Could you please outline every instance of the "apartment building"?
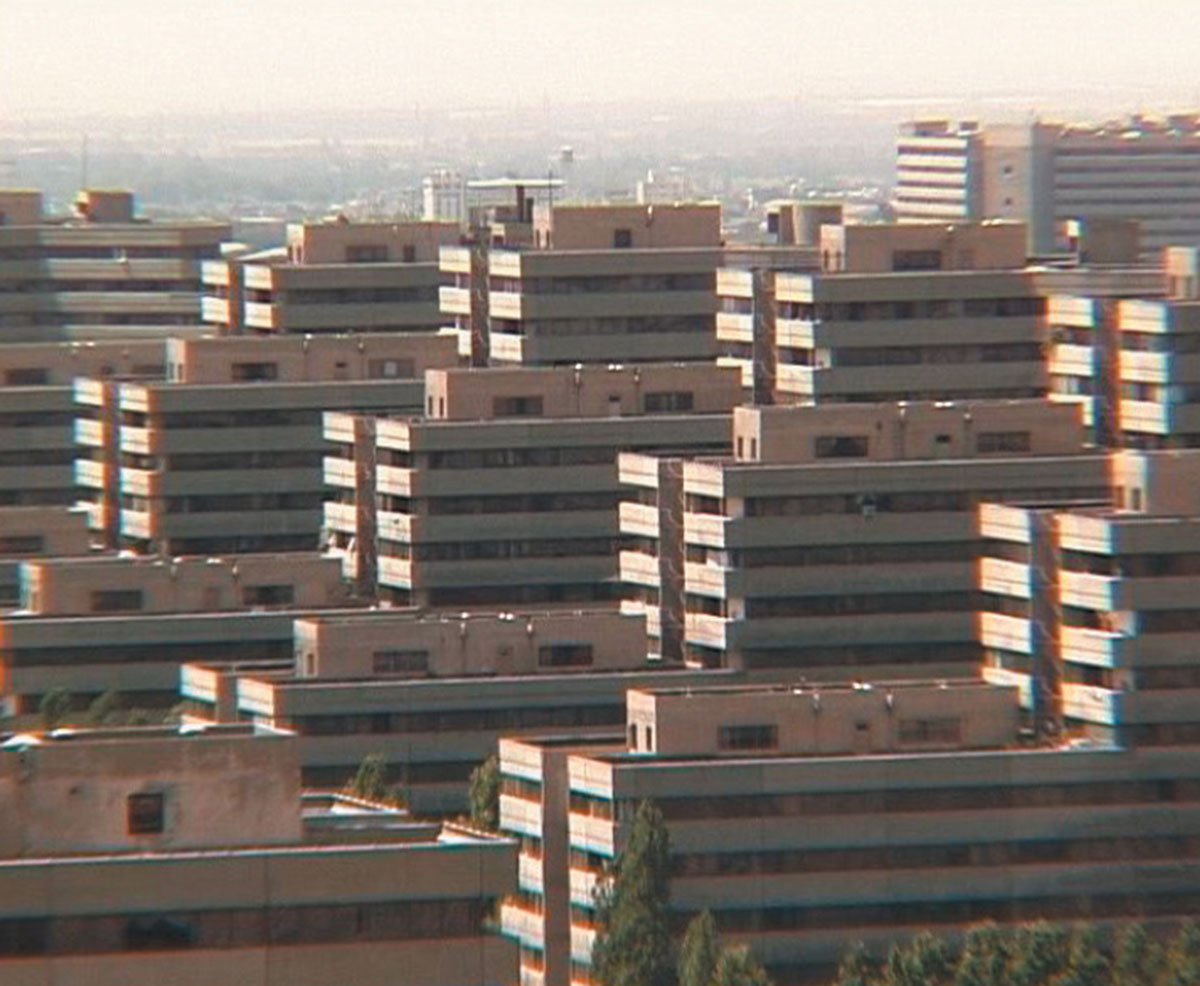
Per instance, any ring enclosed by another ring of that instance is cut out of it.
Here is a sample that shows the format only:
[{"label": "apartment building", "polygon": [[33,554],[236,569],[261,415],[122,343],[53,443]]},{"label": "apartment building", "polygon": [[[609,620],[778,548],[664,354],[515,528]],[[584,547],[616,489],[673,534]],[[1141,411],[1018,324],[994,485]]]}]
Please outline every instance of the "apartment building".
[{"label": "apartment building", "polygon": [[1140,114],[1101,123],[1035,121],[1031,124],[978,126],[975,122],[922,121],[902,127],[897,142],[897,214],[907,220],[1013,219],[1029,224],[1030,252],[1043,255],[1059,251],[1061,223],[1073,219],[1120,218],[1139,222],[1143,249],[1148,256],[1169,245],[1200,245],[1200,113],[1180,113],[1159,119]]},{"label": "apartment building", "polygon": [[0,686],[7,715],[36,715],[42,696],[56,688],[67,691],[80,709],[102,692],[117,691],[127,706],[166,709],[178,703],[179,665],[194,660],[291,660],[293,618],[350,605],[338,562],[316,553],[243,556],[232,558],[178,558],[170,560],[119,556],[27,560],[21,565],[21,609],[0,615]]},{"label": "apartment building", "polygon": [[127,191],[88,189],[79,193],[72,217],[44,216],[40,191],[0,189],[0,342],[29,342],[57,340],[164,338],[168,335],[199,335],[202,331],[200,312],[200,263],[219,254],[220,243],[230,237],[229,224],[206,222],[149,222],[136,217],[133,195]]},{"label": "apartment building", "polygon": [[78,376],[112,379],[162,379],[165,345],[161,339],[117,342],[39,343],[0,345],[0,507],[63,506],[76,502],[73,381]]},{"label": "apartment building", "polygon": [[720,210],[717,204],[637,205],[560,205],[531,207],[527,217],[532,240],[500,234],[500,242],[485,248],[444,247],[439,266],[451,282],[441,289],[441,310],[459,334],[461,354],[472,355],[473,364],[532,365],[690,360],[711,360],[715,355],[714,330],[715,305],[714,284],[721,251]]},{"label": "apartment building", "polygon": [[1046,396],[1049,385],[1043,350],[1049,339],[1044,315],[1047,295],[1084,289],[1102,297],[1152,295],[1162,291],[1162,273],[1155,268],[1122,266],[1027,267],[1024,228],[1014,222],[947,225],[919,224],[821,226],[820,273],[726,268],[719,272],[717,333],[720,364],[738,366],[757,403],[832,403],[910,400],[1016,399]]},{"label": "apartment building", "polygon": [[186,986],[219,982],[261,986],[324,986],[339,981],[371,986],[443,983],[459,986],[507,986],[517,971],[514,946],[487,931],[485,919],[499,897],[515,888],[515,842],[458,827],[417,824],[395,809],[340,796],[301,793],[295,736],[245,725],[204,728],[96,730],[17,735],[0,748],[0,789],[8,810],[0,826],[0,979],[11,986],[59,983],[117,986],[166,982]]},{"label": "apartment building", "polygon": [[501,907],[501,929],[522,945],[522,981],[552,986],[589,983],[597,880],[625,846],[638,804],[648,798],[660,809],[669,827],[673,873],[670,906],[677,935],[700,910],[709,909],[725,942],[746,942],[779,984],[828,982],[847,942],[862,940],[877,953],[925,929],[953,936],[981,920],[1008,926],[1031,921],[1167,921],[1195,913],[1200,848],[1200,761],[1185,749],[1130,751],[1107,745],[1021,744],[1015,689],[975,682],[880,682],[864,684],[655,689],[628,693],[628,734],[619,744],[573,750],[559,741],[501,741],[501,830],[522,837],[518,892]]},{"label": "apartment building", "polygon": [[979,510],[980,535],[986,540],[977,580],[983,601],[978,633],[985,652],[984,674],[989,680],[1020,686],[1024,706],[1038,728],[1140,747],[1195,745],[1200,734],[1200,673],[1195,656],[1200,614],[1197,602],[1200,507],[1195,492],[1200,474],[1200,451],[1116,452],[1111,456],[1113,507],[1048,509],[985,503]]},{"label": "apartment building", "polygon": [[167,381],[154,384],[114,384],[87,379],[76,382],[76,440],[83,450],[76,465],[76,481],[87,491],[96,538],[107,546],[170,555],[316,550],[322,522],[322,412],[331,408],[371,412],[420,410],[423,399],[422,376],[427,368],[455,365],[454,339],[430,334],[388,334],[356,336],[170,340],[167,353]]},{"label": "apartment building", "polygon": [[576,737],[601,729],[623,731],[625,690],[674,682],[682,686],[727,679],[733,675],[648,664],[644,618],[613,612],[570,611],[448,615],[395,610],[313,617],[296,620],[294,669],[273,664],[236,668],[205,663],[184,666],[180,685],[188,722],[247,720],[298,733],[304,783],[335,788],[350,780],[365,756],[379,754],[386,761],[388,782],[399,786],[408,805],[421,814],[452,815],[467,811],[469,774],[495,750],[499,736],[536,734],[551,729]]},{"label": "apartment building", "polygon": [[955,122],[943,119],[925,119],[902,124],[896,140],[896,180],[893,199],[893,209],[896,219],[902,222],[922,221],[973,222],[985,218],[983,210],[983,133],[976,121]]},{"label": "apartment building", "polygon": [[460,223],[453,221],[382,223],[349,222],[341,217],[317,223],[288,224],[286,246],[205,263],[202,271],[204,290],[203,319],[221,335],[331,334],[435,331],[440,327],[438,248],[460,240]]},{"label": "apartment building", "polygon": [[325,463],[325,479],[334,492],[326,507],[327,544],[343,557],[365,593],[376,579],[382,600],[393,604],[468,609],[616,606],[619,486],[616,463],[619,449],[717,454],[729,450],[730,411],[740,398],[737,370],[710,365],[648,364],[637,366],[433,370],[426,375],[426,413],[420,417],[387,417],[365,424],[346,415],[327,415],[325,435],[338,449]]},{"label": "apartment building", "polygon": [[1079,405],[1098,445],[1154,449],[1200,446],[1200,311],[1200,281],[1197,277],[1198,248],[1175,247],[1164,250],[1164,283],[1158,297],[1111,299],[1071,295],[1051,297],[1048,312],[1052,343],[1048,360],[1051,400]]},{"label": "apartment building", "polygon": [[736,408],[733,457],[672,461],[670,457],[621,455],[619,476],[627,492],[620,509],[620,529],[626,540],[620,559],[624,611],[647,612],[652,652],[707,667],[782,668],[825,680],[850,677],[975,676],[982,655],[975,637],[976,504],[981,500],[1104,501],[1108,492],[1105,457],[1086,451],[1077,410],[1044,401]]}]

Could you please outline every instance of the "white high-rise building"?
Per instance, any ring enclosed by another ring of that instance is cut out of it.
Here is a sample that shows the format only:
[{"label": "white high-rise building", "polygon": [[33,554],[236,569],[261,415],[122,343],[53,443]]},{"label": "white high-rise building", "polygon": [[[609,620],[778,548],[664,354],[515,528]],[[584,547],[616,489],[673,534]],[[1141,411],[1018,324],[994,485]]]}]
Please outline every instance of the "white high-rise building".
[{"label": "white high-rise building", "polygon": [[466,209],[465,183],[459,173],[444,169],[440,169],[422,179],[422,218],[426,221],[442,221],[465,222],[467,216]]}]

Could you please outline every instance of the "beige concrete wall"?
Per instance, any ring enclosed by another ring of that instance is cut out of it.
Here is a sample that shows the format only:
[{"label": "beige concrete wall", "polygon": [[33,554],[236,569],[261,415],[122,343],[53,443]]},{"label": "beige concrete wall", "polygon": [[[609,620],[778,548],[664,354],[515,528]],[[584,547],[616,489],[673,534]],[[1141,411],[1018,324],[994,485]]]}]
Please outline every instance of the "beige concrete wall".
[{"label": "beige concrete wall", "polygon": [[21,382],[44,378],[44,385],[69,386],[75,377],[108,378],[162,376],[165,360],[165,339],[85,342],[19,343],[0,346],[0,385],[13,386],[31,385]]},{"label": "beige concrete wall", "polygon": [[[364,223],[333,220],[319,223],[290,224],[287,229],[287,245],[290,261],[301,264],[340,264],[354,262],[352,251],[363,248],[377,248],[384,253],[381,258],[369,262],[386,263],[413,262],[422,263],[437,262],[439,247],[457,242],[461,233],[457,222],[426,222]],[[411,254],[406,255],[406,248],[411,248]]]},{"label": "beige concrete wall", "polygon": [[[443,677],[482,674],[504,675],[644,668],[647,644],[644,617],[614,612],[564,612],[556,613],[477,615],[456,618],[384,613],[337,619],[312,618],[296,621],[296,672],[305,677],[336,678],[365,678],[388,674],[420,674],[424,672],[379,671],[376,656],[401,651],[426,653],[428,676]],[[573,644],[591,649],[591,659],[575,668],[550,663],[550,656],[541,649]]]},{"label": "beige concrete wall", "polygon": [[[72,507],[49,506],[35,507],[0,507],[0,557],[16,557],[86,555],[89,549],[88,516],[86,510]],[[13,545],[26,539],[40,539],[40,545],[35,550]]]},{"label": "beige concrete wall", "polygon": [[[845,405],[814,407],[735,408],[734,413],[734,455],[740,460],[775,464],[850,460],[891,461],[944,458],[971,458],[981,455],[1069,455],[1083,450],[1085,435],[1079,406],[1037,400]],[[822,447],[840,439],[865,443],[865,455],[822,455]],[[1006,444],[993,435],[1023,435],[1028,443],[1026,449],[993,447]]]},{"label": "beige concrete wall", "polygon": [[42,220],[42,195],[40,191],[32,189],[0,188],[0,225],[38,225]]},{"label": "beige concrete wall", "polygon": [[912,223],[857,225],[826,225],[821,227],[820,242],[823,270],[863,274],[890,272],[904,268],[900,254],[917,252],[939,255],[937,264],[927,269],[962,270],[1016,269],[1024,266],[1026,258],[1026,228],[1021,222],[985,222],[981,223],[926,224]]},{"label": "beige concrete wall", "polygon": [[628,232],[627,248],[641,249],[717,246],[721,244],[721,209],[717,203],[686,203],[682,204],[618,205],[555,205],[552,211],[543,205],[534,209],[534,244],[560,250],[591,250],[616,248],[617,231]]},{"label": "beige concrete wall", "polygon": [[300,382],[421,377],[427,369],[455,366],[458,362],[455,339],[449,335],[413,334],[366,334],[301,337],[173,339],[167,343],[168,379],[174,383],[191,384],[229,383],[235,379],[237,364],[265,364],[274,366],[272,382]]},{"label": "beige concrete wall", "polygon": [[740,372],[734,367],[675,364],[647,364],[632,366],[522,369],[510,368],[479,370],[434,370],[426,374],[427,417],[450,420],[495,419],[497,399],[533,397],[542,399],[541,417],[599,417],[647,413],[646,396],[650,394],[691,393],[693,413],[720,413],[735,407],[741,400]]},{"label": "beige concrete wall", "polygon": [[1017,690],[962,681],[942,683],[929,682],[787,686],[775,688],[679,689],[628,692],[627,699],[630,752],[655,753],[664,756],[756,756],[755,750],[731,748],[721,742],[721,731],[732,727],[765,727],[773,730],[776,742],[760,752],[785,754],[854,754],[928,750],[1001,748],[1017,740],[1018,713]]},{"label": "beige concrete wall", "polygon": [[[300,835],[298,750],[294,736],[285,733],[257,734],[246,727],[225,727],[229,732],[215,731],[190,735],[172,729],[105,730],[58,739],[45,737],[40,743],[0,752],[0,796],[7,808],[0,816],[0,857],[31,857],[80,852],[178,849],[276,844],[298,841]],[[128,830],[127,797],[141,793],[162,793],[164,800],[164,829],[158,834],[131,834]]]},{"label": "beige concrete wall", "polygon": [[199,612],[263,608],[266,604],[255,602],[255,591],[265,586],[291,587],[292,597],[286,607],[319,607],[343,604],[347,596],[338,560],[314,552],[240,556],[220,559],[192,558],[166,559],[123,557],[30,560],[23,567],[23,595],[27,608],[36,615],[55,616],[83,615],[104,611],[97,608],[96,593],[123,591],[141,592],[141,607],[135,611],[142,614]]},{"label": "beige concrete wall", "polygon": [[1117,508],[1158,516],[1196,516],[1200,509],[1200,449],[1156,452],[1118,451],[1110,457],[1111,478]]}]

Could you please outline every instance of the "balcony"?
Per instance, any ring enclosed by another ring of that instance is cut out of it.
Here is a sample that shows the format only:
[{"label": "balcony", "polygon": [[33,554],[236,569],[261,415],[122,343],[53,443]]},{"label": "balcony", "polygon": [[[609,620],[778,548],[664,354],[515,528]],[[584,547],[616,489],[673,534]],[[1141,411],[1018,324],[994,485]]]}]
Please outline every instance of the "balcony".
[{"label": "balcony", "polygon": [[154,530],[153,517],[150,513],[146,512],[123,509],[120,513],[120,528],[122,535],[133,538],[144,539],[150,539],[154,537]]},{"label": "balcony", "polygon": [[231,314],[231,300],[207,296],[203,296],[201,300],[201,320],[207,324],[230,325],[232,321]]},{"label": "balcony", "polygon": [[104,422],[85,418],[76,418],[74,422],[74,442],[78,445],[95,448],[103,448],[107,441],[108,428]]},{"label": "balcony", "polygon": [[690,513],[684,513],[684,539],[686,543],[691,544],[703,545],[709,547],[725,547],[726,530],[727,520],[723,515]]},{"label": "balcony", "polygon": [[1120,419],[1123,430],[1160,435],[1164,436],[1170,434],[1173,424],[1172,406],[1168,404],[1144,401],[1122,400],[1120,404]]},{"label": "balcony", "polygon": [[686,613],[685,618],[685,638],[690,643],[723,651],[727,645],[727,620],[721,617],[700,613]]},{"label": "balcony", "polygon": [[518,885],[520,889],[530,892],[540,894],[544,894],[543,865],[542,860],[521,853],[518,858]]},{"label": "balcony", "polygon": [[1094,373],[1094,350],[1092,346],[1062,343],[1051,346],[1048,364],[1048,372],[1052,375],[1067,376],[1090,379]]},{"label": "balcony", "polygon": [[410,560],[381,555],[378,559],[378,576],[380,584],[403,589],[411,589],[413,584],[412,579],[412,564]]},{"label": "balcony", "polygon": [[657,507],[631,502],[622,502],[619,506],[619,530],[624,535],[633,535],[655,539],[659,538],[659,512]]},{"label": "balcony", "polygon": [[1030,675],[1007,669],[991,667],[983,667],[981,674],[983,680],[992,685],[1017,688],[1018,700],[1021,707],[1027,709],[1031,708],[1031,680]]},{"label": "balcony", "polygon": [[716,316],[716,336],[718,340],[747,343],[753,343],[753,316],[748,314],[739,314],[720,312]]},{"label": "balcony", "polygon": [[588,907],[594,906],[596,889],[598,882],[597,876],[593,871],[571,867],[569,872],[570,900],[572,904],[577,904]]},{"label": "balcony", "polygon": [[378,511],[376,519],[377,529],[377,539],[382,542],[389,542],[411,543],[414,535],[417,519],[411,515],[389,511]]},{"label": "balcony", "polygon": [[[378,493],[397,496],[406,497],[413,495],[413,471],[409,469],[395,466],[377,465],[376,470],[376,488]],[[351,470],[353,470],[353,463],[351,463]]]},{"label": "balcony", "polygon": [[569,816],[569,842],[572,848],[584,849],[612,859],[615,854],[614,842],[615,836],[615,824],[607,819],[572,812]]},{"label": "balcony", "polygon": [[357,527],[357,510],[355,505],[326,501],[323,506],[324,525],[327,529],[344,533],[355,534]]},{"label": "balcony", "polygon": [[354,460],[331,457],[323,457],[322,472],[324,484],[329,487],[354,490],[356,486],[356,469]]},{"label": "balcony", "polygon": [[74,474],[76,485],[88,489],[105,489],[107,470],[105,464],[86,459],[76,459],[74,463]]},{"label": "balcony", "polygon": [[642,552],[628,551],[621,551],[619,557],[619,577],[622,582],[633,584],[658,588],[660,584],[659,563],[657,557]]},{"label": "balcony", "polygon": [[1023,654],[1032,654],[1031,625],[1029,620],[997,613],[981,612],[978,616],[978,639],[985,648],[1001,650]]},{"label": "balcony", "polygon": [[244,324],[249,328],[272,331],[278,331],[280,324],[279,311],[276,303],[266,302],[254,302],[246,301],[244,305]]},{"label": "balcony", "polygon": [[442,314],[447,315],[455,315],[470,316],[470,291],[466,288],[443,286],[439,288],[439,307]]},{"label": "balcony", "polygon": [[1066,717],[1083,721],[1111,725],[1119,725],[1122,721],[1122,693],[1109,689],[1088,685],[1064,683],[1062,687],[1063,697],[1063,712]]},{"label": "balcony", "polygon": [[502,831],[526,835],[541,839],[544,834],[542,829],[543,823],[541,805],[534,801],[505,794],[501,794],[499,808],[500,816],[500,827]]},{"label": "balcony", "polygon": [[1001,559],[985,557],[980,559],[978,573],[978,587],[981,591],[1028,600],[1031,595],[1030,570],[1028,565]]},{"label": "balcony", "polygon": [[1122,582],[1119,578],[1080,572],[1062,571],[1060,575],[1060,603],[1066,605],[1104,612],[1129,608],[1120,602],[1125,594],[1122,590]]},{"label": "balcony", "polygon": [[518,941],[525,947],[544,949],[544,920],[543,916],[524,909],[510,902],[504,902],[501,907],[500,916],[501,934]]}]

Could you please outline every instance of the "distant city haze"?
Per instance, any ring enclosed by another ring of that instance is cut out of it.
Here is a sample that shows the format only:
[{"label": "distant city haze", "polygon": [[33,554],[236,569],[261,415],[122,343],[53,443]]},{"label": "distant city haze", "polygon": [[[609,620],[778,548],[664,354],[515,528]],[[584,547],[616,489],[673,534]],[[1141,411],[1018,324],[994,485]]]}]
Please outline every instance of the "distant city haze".
[{"label": "distant city haze", "polygon": [[1200,103],[1200,86],[1189,36],[1197,21],[1192,0],[1007,0],[1002,4],[953,0],[849,0],[826,4],[788,0],[654,0],[523,0],[519,3],[290,0],[106,0],[5,0],[0,15],[0,119],[17,120],[51,114],[263,113],[284,111],[381,110],[432,112],[462,106],[508,106],[644,100],[666,101],[776,98],[871,101],[897,115],[980,105],[994,118],[1093,104],[1123,111]]}]

